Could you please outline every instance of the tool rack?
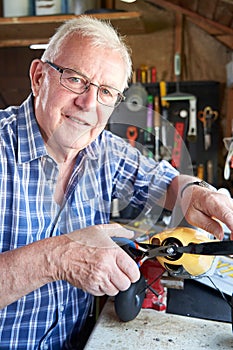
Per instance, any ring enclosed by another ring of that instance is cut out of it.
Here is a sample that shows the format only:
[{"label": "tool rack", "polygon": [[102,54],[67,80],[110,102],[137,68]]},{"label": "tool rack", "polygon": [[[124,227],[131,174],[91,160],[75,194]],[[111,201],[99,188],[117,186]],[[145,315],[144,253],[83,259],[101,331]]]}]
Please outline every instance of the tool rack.
[{"label": "tool rack", "polygon": [[[215,81],[184,81],[180,83],[180,91],[196,96],[196,120],[197,134],[194,141],[187,140],[187,132],[189,124],[189,101],[185,100],[173,101],[169,102],[167,110],[167,119],[174,128],[176,124],[183,129],[182,141],[188,155],[190,155],[190,160],[187,160],[187,154],[181,154],[180,165],[176,166],[182,173],[193,174],[198,176],[218,187],[221,182],[218,157],[220,147],[224,147],[221,143],[220,119],[219,117],[212,121],[209,131],[210,141],[209,149],[205,149],[205,139],[203,123],[198,117],[198,113],[203,112],[206,107],[210,108],[213,111],[219,116],[220,83]],[[149,156],[154,156],[155,152],[154,144],[155,146],[154,131],[152,131],[151,142],[145,140],[147,110],[147,106],[138,111],[130,111],[127,107],[127,98],[126,102],[122,103],[113,113],[110,119],[109,128],[112,132],[128,140],[127,132],[128,128],[133,126],[137,128],[137,132],[135,135],[135,146],[144,152],[144,147],[151,152]],[[141,85],[146,89],[148,95],[157,96],[160,98],[160,83],[145,83]],[[173,131],[167,129],[167,134],[171,147],[171,153],[177,145],[177,141],[179,141],[179,135]],[[166,82],[167,90],[167,94],[175,92],[176,87],[175,82]],[[187,115],[183,119],[179,114],[179,110],[187,110]],[[160,108],[160,114],[164,112]],[[169,159],[172,163],[174,159]],[[163,159],[162,153],[160,158]],[[160,106],[161,108],[161,98],[160,100]]]}]

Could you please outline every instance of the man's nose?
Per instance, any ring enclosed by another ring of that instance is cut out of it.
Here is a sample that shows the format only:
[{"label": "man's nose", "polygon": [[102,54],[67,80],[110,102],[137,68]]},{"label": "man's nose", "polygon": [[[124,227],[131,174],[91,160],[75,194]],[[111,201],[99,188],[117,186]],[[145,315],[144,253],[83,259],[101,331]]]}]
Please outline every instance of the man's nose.
[{"label": "man's nose", "polygon": [[96,108],[97,100],[98,88],[96,85],[92,84],[90,84],[83,94],[77,96],[76,101],[77,101],[76,103],[82,107],[82,109],[86,110],[90,110],[91,109]]}]

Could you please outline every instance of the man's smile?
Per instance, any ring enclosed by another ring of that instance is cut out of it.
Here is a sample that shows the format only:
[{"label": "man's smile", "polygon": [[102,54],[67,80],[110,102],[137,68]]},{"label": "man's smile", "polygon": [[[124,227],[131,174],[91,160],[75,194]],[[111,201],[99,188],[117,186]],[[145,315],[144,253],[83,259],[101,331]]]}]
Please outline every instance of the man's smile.
[{"label": "man's smile", "polygon": [[75,117],[69,116],[66,117],[71,120],[80,125],[89,125],[87,126],[91,125]]}]

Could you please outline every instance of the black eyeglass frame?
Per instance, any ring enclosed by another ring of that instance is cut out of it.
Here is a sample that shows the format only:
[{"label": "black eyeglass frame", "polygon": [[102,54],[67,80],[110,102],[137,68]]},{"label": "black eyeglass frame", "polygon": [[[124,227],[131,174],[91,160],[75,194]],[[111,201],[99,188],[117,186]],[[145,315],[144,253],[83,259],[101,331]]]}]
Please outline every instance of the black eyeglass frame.
[{"label": "black eyeglass frame", "polygon": [[[99,103],[108,107],[115,108],[122,102],[127,98],[122,94],[122,92],[115,88],[111,86],[105,85],[98,85],[94,83],[92,83],[88,77],[81,73],[71,68],[59,66],[52,62],[48,60],[47,60],[44,62],[50,65],[50,66],[61,74],[60,77],[60,83],[63,87],[72,92],[78,94],[76,95],[81,95],[87,91],[88,91],[90,85],[95,86],[97,89],[97,100]],[[74,72],[75,74],[79,75],[87,80],[88,83],[85,86],[83,91],[79,93],[73,90],[66,86],[62,83],[62,75],[65,70],[69,70]],[[113,89],[114,90],[117,92],[117,99],[114,105],[115,106],[112,106],[105,104],[98,99],[99,95],[99,90],[102,86]]]}]

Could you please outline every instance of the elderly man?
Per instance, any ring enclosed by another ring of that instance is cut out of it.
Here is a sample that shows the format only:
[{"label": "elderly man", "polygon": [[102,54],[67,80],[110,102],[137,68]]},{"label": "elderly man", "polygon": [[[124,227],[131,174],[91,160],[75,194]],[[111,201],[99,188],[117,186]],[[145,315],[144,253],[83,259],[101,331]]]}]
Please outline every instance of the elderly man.
[{"label": "elderly man", "polygon": [[0,280],[1,284],[0,303],[0,319],[1,349],[67,349],[82,348],[82,334],[93,297],[106,294],[112,296],[127,289],[131,283],[139,280],[139,271],[135,263],[110,237],[117,236],[132,237],[130,232],[116,224],[110,224],[111,203],[114,198],[122,199],[131,187],[131,196],[127,197],[131,204],[148,210],[156,203],[172,210],[176,202],[181,207],[188,221],[222,238],[223,232],[220,224],[213,216],[224,222],[233,233],[233,204],[231,199],[200,186],[196,178],[180,174],[165,161],[157,162],[142,156],[139,151],[104,129],[113,109],[124,99],[123,92],[131,75],[131,61],[128,49],[122,39],[109,24],[83,16],[63,24],[51,40],[41,59],[33,60],[30,69],[32,95],[18,107],[10,107],[0,112],[0,186],[1,190],[0,211]]}]

